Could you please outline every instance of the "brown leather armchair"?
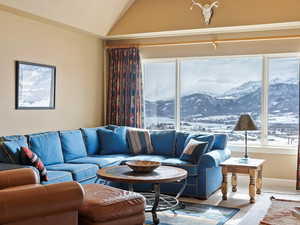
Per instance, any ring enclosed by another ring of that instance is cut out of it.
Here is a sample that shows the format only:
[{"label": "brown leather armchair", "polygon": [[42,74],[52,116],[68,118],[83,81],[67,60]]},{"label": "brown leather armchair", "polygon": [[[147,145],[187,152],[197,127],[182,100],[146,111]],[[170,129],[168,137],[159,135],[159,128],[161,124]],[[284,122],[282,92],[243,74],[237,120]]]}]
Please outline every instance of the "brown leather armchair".
[{"label": "brown leather armchair", "polygon": [[39,179],[36,174],[32,169],[27,168],[23,169],[18,169],[14,170],[0,171],[0,224],[3,225],[78,225],[78,209],[82,204],[84,196],[84,192],[80,184],[73,182],[67,182],[58,184],[42,185],[39,184]]}]

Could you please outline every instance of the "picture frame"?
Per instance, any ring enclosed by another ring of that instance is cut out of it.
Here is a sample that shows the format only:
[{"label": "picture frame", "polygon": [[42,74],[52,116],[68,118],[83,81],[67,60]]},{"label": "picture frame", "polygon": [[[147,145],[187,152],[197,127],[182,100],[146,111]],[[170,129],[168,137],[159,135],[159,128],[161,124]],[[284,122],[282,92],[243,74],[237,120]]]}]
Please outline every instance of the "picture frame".
[{"label": "picture frame", "polygon": [[15,108],[18,110],[46,110],[55,109],[56,83],[56,67],[51,65],[47,65],[28,62],[20,61],[16,61],[16,91]]}]

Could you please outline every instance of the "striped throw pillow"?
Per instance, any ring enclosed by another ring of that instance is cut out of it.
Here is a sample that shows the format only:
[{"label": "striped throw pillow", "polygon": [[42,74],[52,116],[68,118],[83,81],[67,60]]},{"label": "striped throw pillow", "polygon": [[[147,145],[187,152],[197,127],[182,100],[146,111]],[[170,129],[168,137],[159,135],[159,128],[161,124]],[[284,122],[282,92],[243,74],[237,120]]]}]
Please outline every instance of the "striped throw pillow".
[{"label": "striped throw pillow", "polygon": [[181,160],[190,162],[194,164],[198,162],[201,155],[205,153],[207,151],[208,143],[206,142],[198,141],[194,139],[190,139],[190,140],[184,149],[180,157]]},{"label": "striped throw pillow", "polygon": [[24,155],[29,161],[31,165],[31,166],[36,167],[40,174],[41,181],[48,181],[47,171],[43,163],[37,155],[28,148],[26,147],[21,147],[22,152]]},{"label": "striped throw pillow", "polygon": [[148,130],[133,128],[128,128],[127,133],[127,137],[129,148],[131,152],[132,153],[136,155],[141,154],[152,154],[154,151],[151,142],[150,133]]}]

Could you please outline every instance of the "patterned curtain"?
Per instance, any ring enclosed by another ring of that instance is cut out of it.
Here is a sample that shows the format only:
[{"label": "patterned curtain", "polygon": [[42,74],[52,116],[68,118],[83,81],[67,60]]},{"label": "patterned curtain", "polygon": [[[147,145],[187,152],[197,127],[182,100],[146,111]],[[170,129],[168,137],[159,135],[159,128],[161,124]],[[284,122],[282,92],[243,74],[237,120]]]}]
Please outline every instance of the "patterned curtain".
[{"label": "patterned curtain", "polygon": [[143,86],[141,64],[139,49],[135,47],[130,48],[124,48],[108,49],[108,62],[109,66],[108,77],[108,89],[107,122],[109,124],[143,128]]}]

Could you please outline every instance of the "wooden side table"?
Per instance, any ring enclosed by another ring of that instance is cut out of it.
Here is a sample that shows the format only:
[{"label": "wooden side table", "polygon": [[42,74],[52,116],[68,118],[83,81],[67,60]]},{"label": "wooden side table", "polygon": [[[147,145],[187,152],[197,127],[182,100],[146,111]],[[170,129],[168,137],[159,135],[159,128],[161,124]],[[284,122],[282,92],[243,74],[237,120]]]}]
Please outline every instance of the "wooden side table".
[{"label": "wooden side table", "polygon": [[222,166],[222,173],[223,177],[222,188],[223,200],[227,200],[227,181],[228,173],[232,173],[232,191],[235,192],[237,191],[237,173],[244,174],[249,174],[250,180],[249,187],[250,203],[255,203],[256,194],[261,194],[262,184],[262,177],[263,165],[265,161],[266,160],[259,159],[255,159],[249,158],[247,163],[240,162],[240,158],[230,158],[219,165]]}]

